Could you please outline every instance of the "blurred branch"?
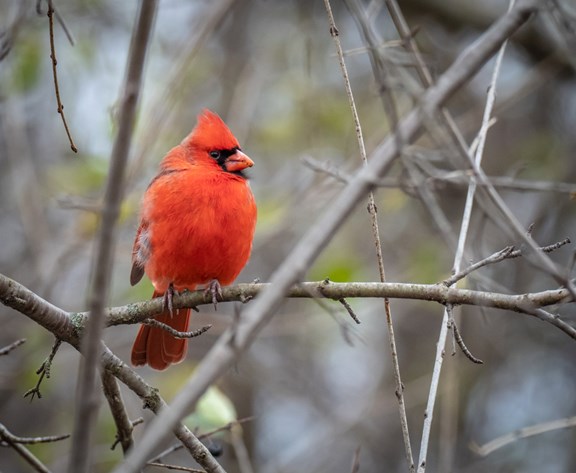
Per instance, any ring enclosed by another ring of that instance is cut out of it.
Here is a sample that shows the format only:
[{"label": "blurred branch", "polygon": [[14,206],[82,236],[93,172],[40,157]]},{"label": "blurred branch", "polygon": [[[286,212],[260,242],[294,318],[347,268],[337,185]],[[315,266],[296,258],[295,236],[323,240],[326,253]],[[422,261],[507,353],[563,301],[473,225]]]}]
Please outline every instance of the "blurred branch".
[{"label": "blurred branch", "polygon": [[15,42],[15,40],[23,23],[26,15],[27,6],[25,2],[20,2],[18,5],[18,10],[15,16],[9,25],[4,30],[0,31],[0,61],[3,61],[10,52]]},{"label": "blurred branch", "polygon": [[113,144],[95,255],[89,299],[90,313],[81,348],[84,357],[81,363],[77,398],[72,450],[68,471],[72,473],[87,473],[90,469],[92,443],[91,437],[99,404],[96,382],[104,317],[104,307],[108,299],[116,238],[116,226],[123,194],[125,171],[131,144],[146,55],[148,48],[158,4],[158,0],[142,0],[139,5],[136,21],[134,25],[127,61],[126,72],[120,98],[121,104],[118,119],[118,133]]},{"label": "blurred branch", "polygon": [[24,343],[25,343],[26,339],[22,339],[16,340],[16,341],[0,349],[0,356],[8,355],[11,352],[16,348]]},{"label": "blurred branch", "polygon": [[359,473],[360,469],[360,458],[361,446],[358,446],[355,450],[353,458],[352,463],[351,473]]},{"label": "blurred branch", "polygon": [[153,466],[161,468],[164,468],[168,470],[178,471],[182,471],[192,473],[204,473],[204,471],[188,467],[185,467],[181,466],[162,463],[156,462],[150,462],[146,465],[151,466]]},{"label": "blurred branch", "polygon": [[541,423],[519,429],[513,432],[506,434],[482,445],[471,442],[469,446],[472,451],[480,456],[484,457],[503,447],[520,440],[552,431],[562,429],[576,427],[576,417],[570,417],[547,422]]},{"label": "blurred branch", "polygon": [[[52,4],[50,5],[53,11],[55,17],[58,22],[62,28],[71,46],[75,46],[75,42],[74,38],[66,24],[62,16],[59,11],[53,3],[53,1],[51,1]],[[37,0],[36,5],[36,11],[38,15],[42,15],[43,13],[41,5],[44,0]],[[46,0],[47,4],[50,0]]]},{"label": "blurred branch", "polygon": [[[474,177],[470,170],[456,170],[450,172],[434,174],[420,179],[415,179],[412,173],[409,183],[397,178],[383,178],[376,181],[376,186],[386,188],[399,188],[411,193],[424,185],[429,185],[439,188],[449,185],[466,188]],[[519,192],[552,192],[576,196],[576,184],[566,182],[526,180],[508,176],[486,176],[488,183],[494,187],[500,189]],[[348,183],[354,175],[343,170],[330,161],[321,161],[309,156],[304,156],[301,160],[303,164],[314,171],[324,173],[343,183]],[[486,186],[486,183],[477,181],[477,186]],[[73,208],[72,205],[66,206],[62,208]]]},{"label": "blurred branch", "polygon": [[[522,192],[530,191],[533,192],[550,192],[570,194],[576,194],[576,185],[571,183],[544,181],[535,181],[522,179],[506,176],[487,176],[488,182],[496,188],[513,191]],[[432,176],[426,179],[430,182],[437,182],[456,185],[457,186],[467,186],[472,178],[470,171],[454,171],[444,175]],[[478,186],[485,186],[485,183],[477,182]]]},{"label": "blurred branch", "polygon": [[[406,13],[412,18],[420,20],[430,17],[450,31],[460,30],[464,27],[469,32],[471,28],[482,31],[495,21],[503,12],[504,8],[503,3],[499,3],[498,7],[486,8],[480,2],[468,2],[464,4],[459,0],[412,0],[408,2],[402,2],[405,6]],[[536,63],[544,59],[549,59],[565,70],[570,71],[572,51],[565,51],[559,52],[555,47],[553,38],[539,27],[531,26],[520,31],[513,39],[514,43],[521,46],[531,60]],[[542,1],[543,7],[546,2]]]}]

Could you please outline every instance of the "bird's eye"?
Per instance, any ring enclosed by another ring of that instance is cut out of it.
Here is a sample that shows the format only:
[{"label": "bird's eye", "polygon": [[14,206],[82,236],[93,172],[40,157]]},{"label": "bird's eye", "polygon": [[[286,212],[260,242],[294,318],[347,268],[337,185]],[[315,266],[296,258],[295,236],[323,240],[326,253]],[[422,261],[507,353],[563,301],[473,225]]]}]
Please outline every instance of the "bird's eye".
[{"label": "bird's eye", "polygon": [[220,151],[212,151],[209,153],[211,157],[217,160],[218,159],[219,159],[221,154]]}]

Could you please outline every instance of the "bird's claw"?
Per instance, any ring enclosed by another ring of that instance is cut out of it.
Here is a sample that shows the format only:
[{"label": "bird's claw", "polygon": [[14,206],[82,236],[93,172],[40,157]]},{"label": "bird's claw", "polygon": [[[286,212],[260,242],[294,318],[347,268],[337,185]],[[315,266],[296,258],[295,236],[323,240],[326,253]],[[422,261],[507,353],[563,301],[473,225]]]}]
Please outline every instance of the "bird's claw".
[{"label": "bird's claw", "polygon": [[217,309],[218,298],[222,299],[223,295],[221,285],[217,279],[213,279],[208,285],[204,291],[204,296],[211,295],[211,300],[213,304],[215,309]]},{"label": "bird's claw", "polygon": [[175,289],[173,283],[170,283],[165,293],[164,294],[164,310],[166,310],[167,309],[171,316],[174,316],[173,299],[174,295],[179,295],[178,291]]}]

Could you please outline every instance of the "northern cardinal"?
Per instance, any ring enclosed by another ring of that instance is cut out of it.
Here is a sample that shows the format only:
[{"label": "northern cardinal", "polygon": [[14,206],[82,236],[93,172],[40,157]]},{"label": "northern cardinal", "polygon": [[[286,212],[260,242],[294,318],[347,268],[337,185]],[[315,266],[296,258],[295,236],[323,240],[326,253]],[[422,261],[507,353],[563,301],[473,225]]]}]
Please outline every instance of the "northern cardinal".
[{"label": "northern cardinal", "polygon": [[[135,286],[146,272],[154,287],[153,298],[164,295],[164,311],[155,318],[180,332],[187,332],[191,309],[172,310],[172,294],[183,289],[193,290],[199,285],[207,285],[206,291],[215,304],[221,290],[219,285],[230,285],[247,263],[251,251],[257,213],[255,201],[243,170],[253,166],[253,161],[241,151],[238,141],[218,115],[208,110],[203,110],[193,131],[177,146],[170,150],[161,162],[159,172],[152,180],[144,195],[141,210],[141,217],[134,244],[130,282]],[[184,359],[187,349],[187,339],[175,338],[162,328],[142,325],[132,348],[131,361],[135,366],[147,364],[160,371]]]}]

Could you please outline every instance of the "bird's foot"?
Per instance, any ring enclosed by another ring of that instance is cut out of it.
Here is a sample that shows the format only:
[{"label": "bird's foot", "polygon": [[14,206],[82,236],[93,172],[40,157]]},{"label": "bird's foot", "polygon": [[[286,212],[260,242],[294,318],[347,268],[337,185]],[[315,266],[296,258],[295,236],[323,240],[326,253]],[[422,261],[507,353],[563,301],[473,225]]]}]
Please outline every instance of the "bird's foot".
[{"label": "bird's foot", "polygon": [[220,284],[217,279],[212,279],[205,289],[204,292],[205,298],[207,295],[211,295],[211,300],[213,304],[215,309],[217,308],[218,297],[222,300],[222,289]]},{"label": "bird's foot", "polygon": [[173,299],[174,295],[179,295],[178,291],[175,289],[173,283],[170,283],[165,293],[164,294],[164,307],[165,311],[167,309],[171,316],[174,316]]}]

